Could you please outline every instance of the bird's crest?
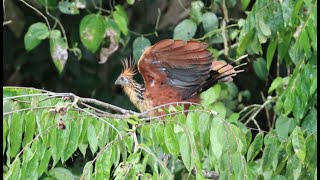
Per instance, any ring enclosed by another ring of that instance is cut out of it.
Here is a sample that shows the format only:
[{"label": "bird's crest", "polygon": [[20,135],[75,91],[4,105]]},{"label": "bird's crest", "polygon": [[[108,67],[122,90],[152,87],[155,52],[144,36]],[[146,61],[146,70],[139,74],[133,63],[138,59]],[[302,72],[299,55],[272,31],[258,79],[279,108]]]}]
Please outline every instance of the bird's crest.
[{"label": "bird's crest", "polygon": [[130,59],[125,58],[125,59],[121,61],[123,67],[122,74],[122,75],[130,78],[131,77],[137,73],[136,69],[135,68],[135,61],[130,58]]}]

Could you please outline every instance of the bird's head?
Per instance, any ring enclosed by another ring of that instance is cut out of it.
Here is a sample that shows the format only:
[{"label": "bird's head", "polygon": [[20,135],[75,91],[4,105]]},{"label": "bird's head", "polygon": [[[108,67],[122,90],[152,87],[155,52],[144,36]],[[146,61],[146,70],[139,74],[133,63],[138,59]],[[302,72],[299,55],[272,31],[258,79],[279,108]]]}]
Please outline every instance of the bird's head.
[{"label": "bird's head", "polygon": [[119,85],[123,87],[128,86],[132,83],[133,79],[133,77],[136,73],[135,67],[134,69],[135,64],[133,60],[124,59],[122,62],[123,68],[122,73],[120,74],[115,82],[115,85]]}]

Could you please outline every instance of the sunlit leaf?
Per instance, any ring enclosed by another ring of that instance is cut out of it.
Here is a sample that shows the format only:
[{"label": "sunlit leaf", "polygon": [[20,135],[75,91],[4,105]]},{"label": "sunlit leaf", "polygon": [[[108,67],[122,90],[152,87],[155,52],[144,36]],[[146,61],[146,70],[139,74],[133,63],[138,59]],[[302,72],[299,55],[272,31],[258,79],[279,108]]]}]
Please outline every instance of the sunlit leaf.
[{"label": "sunlit leaf", "polygon": [[241,0],[242,8],[244,10],[247,8],[250,2],[250,0]]},{"label": "sunlit leaf", "polygon": [[282,78],[281,77],[277,77],[276,80],[275,78],[269,88],[268,93],[270,93],[279,87],[282,83]]},{"label": "sunlit leaf", "polygon": [[174,30],[173,39],[182,40],[190,40],[195,35],[197,28],[197,27],[196,23],[189,19],[185,19],[176,26]]},{"label": "sunlit leaf", "polygon": [[206,106],[210,105],[211,104],[217,100],[219,98],[221,90],[221,86],[218,84],[216,84],[216,85],[210,88],[202,93],[201,94],[200,96],[202,100],[202,103]]},{"label": "sunlit leaf", "polygon": [[294,151],[301,162],[303,162],[305,158],[306,154],[306,145],[305,140],[301,131],[300,127],[296,127],[292,134],[292,144]]},{"label": "sunlit leaf", "polygon": [[97,151],[98,147],[98,141],[97,137],[96,132],[93,125],[90,123],[88,124],[87,135],[90,149],[93,154]]},{"label": "sunlit leaf", "polygon": [[173,128],[173,125],[172,124],[168,124],[165,126],[164,133],[164,138],[166,146],[170,153],[175,156],[178,156],[179,152],[179,146],[177,140],[176,140]]},{"label": "sunlit leaf", "polygon": [[118,5],[116,6],[115,7],[115,11],[113,13],[113,17],[115,21],[119,27],[122,33],[127,36],[128,34],[128,27],[127,27],[129,23],[129,20],[127,14],[125,10],[122,5]]},{"label": "sunlit leaf", "polygon": [[93,14],[89,14],[91,15],[87,15],[81,20],[80,25],[80,37],[81,41],[85,47],[93,53],[95,53],[99,47],[102,42],[105,35],[105,21],[103,17],[99,15]]},{"label": "sunlit leaf", "polygon": [[38,46],[41,42],[41,41],[45,39],[50,35],[48,27],[47,28],[46,24],[38,22],[39,23],[32,24],[29,28],[24,38],[24,42],[26,50],[29,51],[33,49]]},{"label": "sunlit leaf", "polygon": [[218,28],[219,24],[217,16],[213,13],[211,12],[207,12],[202,15],[202,24],[204,29],[206,33],[214,30]]},{"label": "sunlit leaf", "polygon": [[306,154],[305,161],[303,162],[310,164],[314,164],[312,163],[313,161],[315,165],[317,162],[316,158],[317,144],[317,139],[315,135],[313,134],[309,135],[306,139],[306,143],[305,143],[307,148],[306,150]]},{"label": "sunlit leaf", "polygon": [[201,11],[204,6],[203,2],[201,1],[194,1],[192,2],[191,3],[191,18],[196,22],[199,24],[200,23],[202,19],[201,18],[202,13]]},{"label": "sunlit leaf", "polygon": [[50,34],[50,51],[51,57],[59,73],[61,73],[63,70],[65,65],[68,58],[68,51],[67,53],[68,45],[62,37],[61,38],[61,34],[59,30],[52,30]]},{"label": "sunlit leaf", "polygon": [[12,116],[11,123],[9,131],[10,139],[10,157],[15,157],[19,151],[21,146],[22,139],[23,127],[24,114],[18,113],[14,113]]},{"label": "sunlit leaf", "polygon": [[283,115],[281,115],[277,119],[276,118],[275,129],[279,137],[281,137],[280,140],[283,140],[288,138],[288,133],[292,133],[291,132],[297,124],[297,123],[293,118],[289,118]]},{"label": "sunlit leaf", "polygon": [[65,179],[72,180],[76,179],[75,177],[70,170],[62,167],[58,167],[51,169],[49,172],[50,176],[56,179]]},{"label": "sunlit leaf", "polygon": [[247,158],[248,162],[252,161],[260,151],[262,147],[263,143],[263,136],[264,136],[262,132],[259,132],[256,136],[252,143],[251,144],[248,150],[247,154]]},{"label": "sunlit leaf", "polygon": [[76,2],[60,1],[58,6],[60,11],[61,12],[65,14],[75,15],[80,13],[79,8],[78,10],[77,4]]}]

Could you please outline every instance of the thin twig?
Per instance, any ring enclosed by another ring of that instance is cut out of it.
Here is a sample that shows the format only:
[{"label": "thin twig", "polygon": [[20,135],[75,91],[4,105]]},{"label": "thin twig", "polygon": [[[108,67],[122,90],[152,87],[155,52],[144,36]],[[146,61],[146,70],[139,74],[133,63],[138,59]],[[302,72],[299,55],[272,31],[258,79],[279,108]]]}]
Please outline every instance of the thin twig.
[{"label": "thin twig", "polygon": [[246,126],[250,121],[253,121],[257,127],[257,128],[261,130],[260,126],[258,124],[255,119],[255,118],[260,111],[265,108],[265,106],[273,101],[273,100],[272,96],[271,98],[267,98],[267,99],[259,108],[245,123]]},{"label": "thin twig", "polygon": [[223,39],[224,47],[224,55],[227,57],[229,57],[228,53],[229,51],[228,43],[227,34],[226,25],[226,21],[227,20],[223,19],[221,25],[222,23],[222,30],[221,34]]},{"label": "thin twig", "polygon": [[13,22],[11,21],[13,20],[9,20],[4,22],[3,21],[3,26],[7,25]]},{"label": "thin twig", "polygon": [[31,110],[38,109],[54,108],[55,108],[55,106],[44,106],[40,107],[35,107],[20,109],[7,112],[4,112],[3,115],[4,116],[19,112]]},{"label": "thin twig", "polygon": [[[83,102],[84,103],[92,103],[105,108],[108,109],[110,109],[121,113],[122,114],[136,114],[136,112],[129,110],[124,109],[114,105],[103,102],[95,99],[89,98],[79,98],[79,103]],[[76,95],[72,95],[75,97],[76,97]]]},{"label": "thin twig", "polygon": [[37,9],[23,0],[18,0],[22,2],[27,6],[35,11],[44,18],[47,24],[49,30],[51,31],[51,28],[48,20],[46,16]]},{"label": "thin twig", "polygon": [[78,107],[74,107],[75,109],[79,111],[84,112],[100,120],[101,121],[105,122],[106,123],[118,133],[121,139],[122,139],[122,137],[118,129],[115,127],[109,122],[104,119],[99,117],[91,112],[88,111],[80,108]]},{"label": "thin twig", "polygon": [[[232,44],[229,48],[229,49],[233,49],[237,47],[238,47],[239,43],[236,43]],[[222,49],[224,50],[220,50],[218,53],[218,56],[221,56],[223,53],[224,55],[225,49]]]},{"label": "thin twig", "polygon": [[[265,106],[265,108],[264,108],[266,113],[268,128],[269,126],[269,130],[271,130],[271,126],[272,128],[270,117],[269,112],[267,108],[267,106]],[[266,99],[263,94],[263,92],[260,92],[260,94],[262,98],[263,101],[266,101]]]}]

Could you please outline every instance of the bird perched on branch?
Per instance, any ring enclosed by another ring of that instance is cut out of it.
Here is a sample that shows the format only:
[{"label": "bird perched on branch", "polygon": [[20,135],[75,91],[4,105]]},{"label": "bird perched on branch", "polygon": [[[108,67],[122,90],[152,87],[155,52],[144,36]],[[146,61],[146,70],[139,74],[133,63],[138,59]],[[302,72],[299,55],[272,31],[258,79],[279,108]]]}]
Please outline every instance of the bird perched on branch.
[{"label": "bird perched on branch", "polygon": [[[115,82],[115,84],[121,86],[129,97],[131,102],[142,112],[150,110],[154,107],[169,103],[178,102],[188,102],[199,103],[200,101],[199,94],[219,82],[228,82],[233,80],[232,77],[244,70],[236,71],[233,66],[222,61],[213,60],[213,56],[211,52],[207,50],[208,44],[197,41],[187,41],[167,39],[168,40],[163,40],[145,49],[138,62],[138,71],[142,76],[144,81],[144,85],[138,84],[132,77],[137,73],[134,61],[124,60],[123,62],[123,70]],[[157,111],[149,114],[150,116],[159,115],[163,113]],[[184,106],[188,109],[188,104]]]}]

